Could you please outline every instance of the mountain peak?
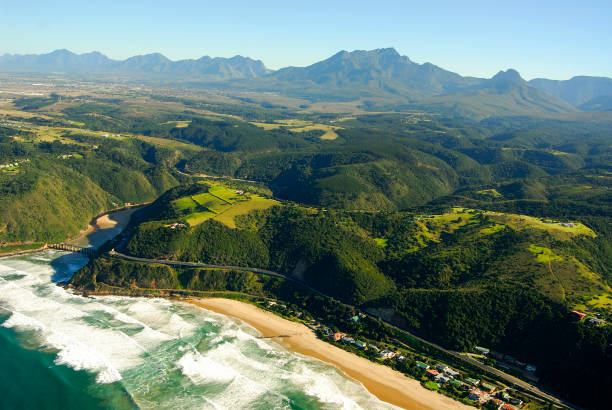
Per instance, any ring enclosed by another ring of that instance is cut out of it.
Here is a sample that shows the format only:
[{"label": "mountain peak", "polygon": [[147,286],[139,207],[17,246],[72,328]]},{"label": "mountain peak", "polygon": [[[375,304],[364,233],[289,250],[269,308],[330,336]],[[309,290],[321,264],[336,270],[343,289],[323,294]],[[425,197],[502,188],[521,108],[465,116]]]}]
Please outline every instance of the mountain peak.
[{"label": "mountain peak", "polygon": [[519,83],[524,81],[518,72],[518,71],[515,70],[511,68],[505,71],[499,71],[496,75],[492,77],[492,80],[499,81],[508,81],[515,82]]}]

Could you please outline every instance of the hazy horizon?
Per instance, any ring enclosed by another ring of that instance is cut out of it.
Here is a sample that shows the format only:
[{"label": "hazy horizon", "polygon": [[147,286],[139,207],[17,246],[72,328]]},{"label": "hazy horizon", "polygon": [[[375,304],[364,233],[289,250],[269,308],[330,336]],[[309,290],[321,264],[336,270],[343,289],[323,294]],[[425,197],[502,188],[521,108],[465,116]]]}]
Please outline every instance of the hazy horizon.
[{"label": "hazy horizon", "polygon": [[41,54],[64,48],[79,54],[96,50],[113,59],[122,60],[132,56],[158,52],[173,60],[192,59],[207,55],[213,57],[247,56],[264,62],[268,68],[277,69],[288,66],[303,67],[325,59],[341,50],[366,50],[391,47],[418,63],[428,62],[462,75],[489,78],[499,71],[514,67],[525,79],[546,78],[563,80],[582,75],[612,77],[612,56],[605,52],[612,38],[612,31],[608,23],[612,15],[612,4],[600,0],[577,3],[566,1],[543,1],[536,4],[521,0],[511,4],[495,5],[482,1],[471,1],[466,4],[444,1],[423,5],[388,0],[380,2],[374,7],[368,2],[315,2],[290,6],[275,0],[256,5],[240,0],[230,5],[210,5],[199,2],[180,0],[171,4],[139,1],[126,2],[110,1],[102,6],[67,0],[50,3],[35,0],[26,5],[10,2],[3,5],[3,24],[0,28],[0,35],[13,41],[0,47],[0,54]]}]

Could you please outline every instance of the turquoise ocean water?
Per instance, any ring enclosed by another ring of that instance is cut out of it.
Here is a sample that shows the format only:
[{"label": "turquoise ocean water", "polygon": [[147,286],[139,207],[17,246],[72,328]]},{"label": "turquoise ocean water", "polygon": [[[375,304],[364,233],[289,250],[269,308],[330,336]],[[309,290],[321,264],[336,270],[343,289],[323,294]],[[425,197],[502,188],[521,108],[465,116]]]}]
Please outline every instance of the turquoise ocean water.
[{"label": "turquoise ocean water", "polygon": [[161,299],[131,298],[115,296],[88,298],[73,294],[55,285],[55,281],[65,279],[86,262],[82,257],[57,251],[46,251],[23,256],[0,259],[0,409],[15,409],[161,408],[170,409],[384,409],[393,407],[378,400],[361,385],[325,363],[290,352],[271,340],[258,338],[258,332],[247,324],[187,304]]}]

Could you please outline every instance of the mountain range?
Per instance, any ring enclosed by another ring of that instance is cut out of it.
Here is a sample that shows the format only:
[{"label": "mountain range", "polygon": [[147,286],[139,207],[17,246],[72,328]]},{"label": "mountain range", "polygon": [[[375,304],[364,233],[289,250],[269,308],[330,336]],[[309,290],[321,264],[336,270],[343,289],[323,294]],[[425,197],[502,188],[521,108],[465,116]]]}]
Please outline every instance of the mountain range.
[{"label": "mountain range", "polygon": [[63,49],[46,54],[16,55],[6,54],[0,57],[0,71],[62,72],[70,74],[99,73],[138,74],[157,74],[172,77],[188,76],[193,77],[217,77],[217,79],[234,78],[249,78],[263,76],[270,72],[261,61],[239,56],[228,58],[213,58],[204,56],[196,60],[191,59],[174,62],[159,53],[135,56],[122,61],[111,59],[96,51],[79,55]]},{"label": "mountain range", "polygon": [[0,55],[0,72],[21,72],[108,75],[120,75],[133,79],[159,80],[173,83],[187,82],[191,84],[200,82],[230,89],[254,91],[273,91],[285,95],[317,101],[343,101],[360,100],[371,108],[386,109],[417,107],[436,111],[449,112],[478,119],[493,115],[513,115],[566,113],[576,111],[610,111],[612,104],[612,79],[603,77],[575,77],[566,81],[539,79],[526,81],[514,70],[501,71],[489,79],[462,76],[429,63],[419,64],[400,54],[392,47],[367,51],[339,52],[329,58],[306,67],[287,67],[274,71],[267,68],[263,62],[246,57],[216,58],[206,56],[196,59],[173,61],[158,53],[135,56],[122,61],[111,59],[98,52],[77,55],[65,49],[39,55]]}]

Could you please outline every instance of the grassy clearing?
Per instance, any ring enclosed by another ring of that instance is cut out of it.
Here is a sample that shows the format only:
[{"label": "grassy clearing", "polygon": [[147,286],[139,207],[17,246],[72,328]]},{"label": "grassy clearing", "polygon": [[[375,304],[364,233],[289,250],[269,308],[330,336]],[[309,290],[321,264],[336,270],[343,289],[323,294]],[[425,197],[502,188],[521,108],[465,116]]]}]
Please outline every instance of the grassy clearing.
[{"label": "grassy clearing", "polygon": [[0,109],[0,115],[29,119],[34,118],[39,118],[49,120],[53,119],[50,116],[34,112],[30,112],[18,110],[6,109]]},{"label": "grassy clearing", "polygon": [[244,215],[254,210],[264,210],[278,204],[278,202],[273,200],[261,197],[257,195],[253,195],[245,201],[236,202],[225,211],[215,216],[214,219],[226,225],[231,228],[236,228],[235,217],[240,215]]},{"label": "grassy clearing", "polygon": [[188,126],[191,122],[190,120],[182,121],[179,120],[175,121],[169,121],[161,124],[164,125],[171,124],[175,126],[175,128],[184,128]]},{"label": "grassy clearing", "polygon": [[341,129],[341,127],[323,124],[314,124],[312,125],[305,126],[298,128],[291,128],[290,130],[294,132],[305,132],[309,131],[318,130],[324,131],[324,134],[320,138],[324,140],[334,140],[338,138],[338,133],[337,135],[336,130]]},{"label": "grassy clearing", "polygon": [[203,211],[201,212],[196,212],[192,213],[185,217],[186,222],[191,226],[195,226],[200,224],[216,215],[214,212],[207,211]]},{"label": "grassy clearing", "polygon": [[374,240],[379,246],[383,247],[383,248],[387,246],[387,241],[389,241],[385,238],[374,238]]},{"label": "grassy clearing", "polygon": [[525,215],[511,214],[488,211],[483,213],[496,223],[507,225],[516,230],[521,230],[530,228],[543,230],[548,232],[557,239],[563,240],[567,240],[580,235],[584,235],[592,237],[596,237],[596,233],[581,223],[578,222],[566,223],[550,221]]},{"label": "grassy clearing", "polygon": [[500,198],[504,196],[495,189],[484,189],[486,190],[482,190],[475,192],[481,195],[490,196],[488,197]]},{"label": "grassy clearing", "polygon": [[198,194],[193,196],[180,198],[172,202],[178,210],[188,214],[184,216],[185,221],[191,226],[195,226],[209,219],[214,219],[232,228],[236,227],[234,219],[237,216],[246,214],[254,210],[263,210],[278,204],[278,202],[253,193],[244,193],[228,187],[216,182],[202,181],[201,183],[208,186],[208,192]]},{"label": "grassy clearing", "polygon": [[251,122],[249,123],[258,127],[262,128],[267,131],[270,130],[278,129],[283,127],[283,125],[281,124],[273,123],[255,122]]},{"label": "grassy clearing", "polygon": [[602,294],[596,296],[587,302],[588,305],[594,307],[592,308],[612,309],[612,296],[609,294]]},{"label": "grassy clearing", "polygon": [[481,231],[480,232],[485,235],[490,235],[498,232],[502,230],[506,227],[506,225],[498,224],[494,224],[486,228],[481,229]]},{"label": "grassy clearing", "polygon": [[198,208],[198,204],[190,197],[184,197],[173,201],[172,204],[180,211],[194,211]]},{"label": "grassy clearing", "polygon": [[304,120],[292,119],[288,119],[290,120],[275,120],[275,123],[281,124],[286,126],[295,127],[302,127],[313,124],[312,123],[312,122]]},{"label": "grassy clearing", "polygon": [[324,140],[334,140],[339,137],[335,130],[342,129],[342,127],[325,124],[315,123],[303,120],[277,120],[273,123],[255,122],[249,122],[252,124],[262,128],[265,130],[272,130],[281,128],[285,128],[293,132],[305,132],[317,130],[323,131],[325,133],[320,138]]},{"label": "grassy clearing", "polygon": [[134,135],[133,137],[140,140],[150,143],[150,144],[167,148],[188,150],[193,151],[201,151],[205,148],[192,144],[178,141],[170,139],[161,138],[145,136],[138,135]]},{"label": "grassy clearing", "polygon": [[529,249],[532,253],[536,254],[536,259],[538,262],[547,263],[553,261],[561,261],[565,259],[560,256],[555,254],[551,249],[533,244],[529,245]]},{"label": "grassy clearing", "polygon": [[208,209],[216,214],[220,213],[226,210],[229,204],[225,201],[217,197],[216,197],[209,193],[204,193],[196,195],[191,198],[201,206]]}]

